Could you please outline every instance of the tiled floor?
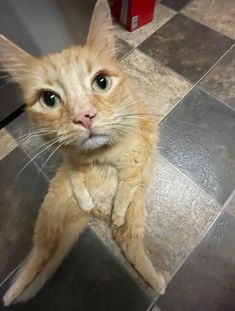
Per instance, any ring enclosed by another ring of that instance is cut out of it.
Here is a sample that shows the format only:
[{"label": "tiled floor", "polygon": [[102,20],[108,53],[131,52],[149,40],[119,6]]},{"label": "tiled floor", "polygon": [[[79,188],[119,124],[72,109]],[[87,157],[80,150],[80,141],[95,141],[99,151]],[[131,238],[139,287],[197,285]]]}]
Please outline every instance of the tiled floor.
[{"label": "tiled floor", "polygon": [[223,310],[230,311],[235,311],[235,285],[234,281],[235,277],[235,245],[234,241],[235,223],[235,218],[224,212],[219,217],[201,242],[192,253],[175,276],[169,286],[165,295],[158,300],[157,304],[161,310],[168,311],[173,310],[177,311],[188,310],[198,311],[196,310],[219,311]]},{"label": "tiled floor", "polygon": [[213,96],[235,109],[235,48],[234,46],[227,54],[211,71],[200,83],[201,88],[202,88]]},{"label": "tiled floor", "polygon": [[[235,122],[235,91],[234,0],[162,0],[157,3],[153,22],[132,33],[128,33],[120,26],[116,26],[119,50],[118,57],[143,97],[148,101],[157,117],[155,122],[160,122],[161,137],[160,155],[156,161],[153,180],[146,197],[148,220],[145,242],[147,250],[155,266],[167,270],[171,279],[165,295],[159,298],[143,281],[126,260],[117,246],[112,240],[108,228],[98,221],[92,222],[54,277],[33,301],[25,305],[9,307],[9,310],[44,310],[123,311],[183,311],[230,311],[235,310]],[[0,184],[1,188],[0,205],[0,298],[10,283],[10,274],[23,260],[30,249],[33,226],[50,179],[54,174],[62,157],[57,153],[44,165],[54,148],[43,151],[43,141],[39,136],[34,136],[20,144],[31,127],[25,114],[16,110],[22,105],[16,88],[12,85],[0,86],[0,114],[1,123],[0,138]],[[0,4],[0,9],[18,16],[16,27],[22,31],[20,41],[25,48],[38,54],[66,45],[71,38],[78,40],[73,27],[78,26],[79,20],[85,23],[89,18],[76,19],[75,2],[71,0],[71,8],[61,4],[50,9],[52,27],[48,29],[47,18],[44,25],[38,19],[45,8],[43,1],[38,3],[39,17],[33,13],[35,24],[32,18],[24,21],[22,8]],[[17,36],[17,32],[9,31],[0,13],[0,31],[13,38]],[[55,27],[63,29],[60,35],[50,44],[48,36]],[[31,1],[25,0],[24,5],[28,14],[35,9]],[[43,29],[36,27],[40,24],[44,29],[45,37],[40,37]],[[19,174],[22,168],[30,160],[30,164]],[[91,13],[92,0],[87,10]],[[30,19],[32,28],[28,29]],[[6,309],[0,304],[0,310]]]},{"label": "tiled floor", "polygon": [[[224,34],[234,39],[235,39],[235,6],[233,0],[196,0],[198,1],[193,1],[183,10],[183,14],[187,15],[187,16],[196,20],[215,30]],[[177,0],[173,2],[178,2]],[[181,2],[183,1],[178,1]]]},{"label": "tiled floor", "polygon": [[192,1],[190,0],[176,0],[178,1],[172,0],[162,0],[161,3],[170,8],[176,11],[180,11],[183,8]]},{"label": "tiled floor", "polygon": [[157,31],[144,41],[139,47],[139,49],[161,63],[166,65],[192,82],[196,82],[201,79],[216,62],[233,44],[233,40],[183,15],[177,14]]}]

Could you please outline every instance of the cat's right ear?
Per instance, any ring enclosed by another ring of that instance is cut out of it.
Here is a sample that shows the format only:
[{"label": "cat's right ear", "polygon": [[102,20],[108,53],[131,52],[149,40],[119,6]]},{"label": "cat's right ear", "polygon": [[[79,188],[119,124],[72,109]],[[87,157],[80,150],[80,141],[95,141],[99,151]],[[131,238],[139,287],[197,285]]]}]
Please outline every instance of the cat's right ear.
[{"label": "cat's right ear", "polygon": [[2,35],[0,35],[0,64],[3,69],[11,75],[14,81],[20,84],[23,80],[25,75],[29,69],[28,64],[30,63],[29,62],[33,60],[33,56],[32,56],[19,47]]},{"label": "cat's right ear", "polygon": [[99,52],[105,53],[108,56],[115,57],[115,46],[114,35],[112,29],[112,19],[109,6],[106,0],[97,0],[92,16],[88,34],[86,45],[90,48]]}]

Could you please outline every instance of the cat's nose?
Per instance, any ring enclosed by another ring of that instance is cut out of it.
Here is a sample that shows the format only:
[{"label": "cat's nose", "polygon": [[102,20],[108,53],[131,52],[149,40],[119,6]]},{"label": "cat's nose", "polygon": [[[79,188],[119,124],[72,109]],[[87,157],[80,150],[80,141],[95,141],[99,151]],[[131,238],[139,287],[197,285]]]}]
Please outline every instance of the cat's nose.
[{"label": "cat's nose", "polygon": [[72,119],[73,123],[82,125],[83,126],[88,129],[90,129],[92,125],[93,121],[93,120],[97,114],[97,111],[95,107],[85,110],[73,116],[72,115]]}]

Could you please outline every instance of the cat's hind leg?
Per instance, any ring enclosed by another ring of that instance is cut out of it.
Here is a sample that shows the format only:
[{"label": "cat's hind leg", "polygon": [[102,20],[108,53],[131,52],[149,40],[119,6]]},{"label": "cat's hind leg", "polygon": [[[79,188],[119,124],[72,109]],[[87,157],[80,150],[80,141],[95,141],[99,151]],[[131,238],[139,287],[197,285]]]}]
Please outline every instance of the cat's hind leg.
[{"label": "cat's hind leg", "polygon": [[144,232],[146,213],[145,209],[144,196],[142,192],[137,192],[133,200],[130,204],[127,210],[125,224],[119,228],[115,229],[113,234],[114,238],[118,243],[120,247],[129,261],[145,280],[160,294],[164,294],[166,286],[166,282],[162,272],[156,271],[146,253],[144,247]]},{"label": "cat's hind leg", "polygon": [[88,221],[88,217],[76,204],[76,200],[72,197],[71,188],[67,180],[63,175],[62,169],[51,183],[49,191],[40,210],[35,229],[34,242],[34,247],[26,262],[17,274],[11,286],[3,297],[3,301],[6,306],[16,302],[26,301],[33,297],[43,286],[48,279],[52,276],[70,250],[74,243],[78,238],[80,234],[86,226]]}]

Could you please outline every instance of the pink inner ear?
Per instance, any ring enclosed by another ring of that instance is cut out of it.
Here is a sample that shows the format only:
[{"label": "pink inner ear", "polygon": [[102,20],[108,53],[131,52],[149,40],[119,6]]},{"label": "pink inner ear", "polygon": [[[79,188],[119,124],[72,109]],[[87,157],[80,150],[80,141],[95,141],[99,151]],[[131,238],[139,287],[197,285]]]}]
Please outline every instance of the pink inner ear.
[{"label": "pink inner ear", "polygon": [[33,58],[32,56],[19,47],[2,35],[0,35],[0,61],[3,68],[9,73],[16,82],[20,83],[24,77],[24,76],[27,72],[28,68],[28,64]]}]

